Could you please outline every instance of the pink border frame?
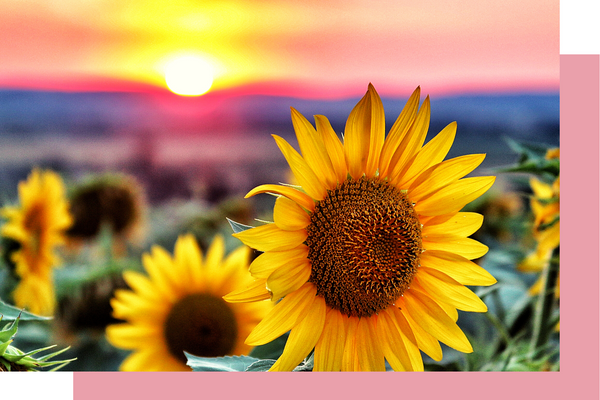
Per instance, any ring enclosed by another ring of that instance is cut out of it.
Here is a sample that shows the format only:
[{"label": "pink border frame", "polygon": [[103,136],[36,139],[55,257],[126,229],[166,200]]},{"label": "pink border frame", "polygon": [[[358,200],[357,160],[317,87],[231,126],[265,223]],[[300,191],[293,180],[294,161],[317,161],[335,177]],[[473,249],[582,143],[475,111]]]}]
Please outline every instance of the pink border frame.
[{"label": "pink border frame", "polygon": [[599,75],[599,55],[560,55],[560,99],[561,159],[562,163],[561,194],[561,264],[567,268],[561,278],[561,372],[472,372],[468,373],[436,372],[406,374],[398,373],[164,373],[78,372],[73,376],[74,399],[97,400],[135,398],[170,399],[176,396],[191,396],[195,398],[258,398],[283,397],[287,399],[297,399],[330,394],[336,398],[375,398],[388,395],[412,398],[452,398],[456,397],[496,399],[515,398],[532,398],[559,399],[571,397],[599,399],[599,242],[599,195],[600,171],[598,162],[600,125]]}]

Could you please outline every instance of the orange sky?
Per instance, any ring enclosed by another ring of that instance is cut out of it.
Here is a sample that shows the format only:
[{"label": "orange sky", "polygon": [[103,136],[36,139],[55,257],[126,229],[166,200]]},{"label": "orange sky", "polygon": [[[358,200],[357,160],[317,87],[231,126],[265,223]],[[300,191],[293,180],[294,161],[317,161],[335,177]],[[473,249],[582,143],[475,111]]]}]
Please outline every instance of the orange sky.
[{"label": "orange sky", "polygon": [[[138,88],[137,83],[163,85],[162,69],[165,59],[178,52],[200,53],[213,62],[218,72],[213,88],[225,88],[247,83],[282,82],[320,97],[362,93],[368,82],[372,82],[382,94],[406,93],[418,85],[424,86],[428,93],[472,90],[559,90],[559,2],[544,0],[515,0],[493,1],[469,0],[374,1],[330,0],[326,1],[224,0],[165,1],[151,0],[0,0],[0,87],[36,87],[56,89],[117,89]],[[122,80],[136,83],[123,86]]]}]

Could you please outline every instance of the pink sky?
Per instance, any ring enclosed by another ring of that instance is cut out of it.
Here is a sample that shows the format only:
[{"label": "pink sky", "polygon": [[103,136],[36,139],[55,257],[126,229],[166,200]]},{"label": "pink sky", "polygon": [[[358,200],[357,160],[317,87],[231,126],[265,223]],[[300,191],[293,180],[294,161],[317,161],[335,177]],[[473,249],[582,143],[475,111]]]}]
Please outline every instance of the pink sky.
[{"label": "pink sky", "polygon": [[486,90],[559,90],[559,2],[543,0],[483,1],[479,0],[367,1],[314,0],[294,1],[257,0],[228,1],[90,0],[19,0],[0,0],[0,87],[26,87],[73,90],[98,89],[114,90],[132,88],[139,84],[163,85],[161,66],[165,58],[179,52],[193,52],[201,54],[213,62],[218,71],[214,89],[250,84],[259,87],[262,82],[283,82],[289,87],[301,88],[304,94],[325,97],[362,93],[368,82],[372,82],[382,94],[405,94],[421,84],[428,93]]}]

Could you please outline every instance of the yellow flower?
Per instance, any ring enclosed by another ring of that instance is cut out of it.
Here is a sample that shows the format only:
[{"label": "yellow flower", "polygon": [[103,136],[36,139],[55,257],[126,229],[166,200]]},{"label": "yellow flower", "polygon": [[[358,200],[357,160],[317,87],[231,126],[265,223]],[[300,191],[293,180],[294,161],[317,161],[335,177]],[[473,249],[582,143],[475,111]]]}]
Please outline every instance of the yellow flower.
[{"label": "yellow flower", "polygon": [[114,317],[127,322],[108,326],[106,332],[109,342],[117,347],[134,350],[121,365],[120,369],[126,371],[190,371],[184,351],[197,356],[212,357],[236,354],[247,354],[252,348],[243,341],[257,323],[262,319],[270,307],[268,302],[256,304],[228,304],[221,297],[237,286],[253,282],[247,271],[249,260],[249,249],[243,245],[224,259],[224,242],[222,237],[216,236],[203,261],[200,248],[192,235],[179,236],[176,243],[173,257],[159,246],[153,246],[151,253],[144,254],[142,261],[149,276],[133,271],[125,271],[123,277],[132,290],[117,290],[111,302]]},{"label": "yellow flower", "polygon": [[11,257],[16,266],[16,274],[20,277],[20,281],[14,293],[15,304],[19,307],[27,308],[35,314],[49,315],[53,313],[55,302],[52,278],[52,268],[58,265],[61,261],[55,253],[56,246],[64,243],[64,232],[71,225],[72,219],[68,211],[68,203],[65,196],[65,189],[60,176],[51,171],[41,171],[35,168],[26,181],[20,182],[18,188],[20,206],[6,206],[1,211],[1,215],[8,220],[0,232],[3,236],[17,241],[21,248],[14,252]]},{"label": "yellow flower", "polygon": [[373,86],[369,85],[368,91],[352,111],[347,121],[343,143],[339,140],[325,116],[315,116],[316,129],[299,113],[292,108],[292,119],[302,156],[281,138],[274,136],[301,188],[276,185],[261,185],[248,193],[247,197],[262,193],[278,194],[274,208],[274,222],[233,234],[247,245],[263,252],[249,267],[256,281],[252,286],[229,294],[225,299],[233,303],[266,299],[281,300],[245,341],[252,345],[264,344],[291,330],[284,352],[270,370],[292,370],[314,349],[314,370],[385,370],[384,359],[396,370],[424,370],[420,349],[437,361],[442,359],[440,341],[462,352],[473,352],[470,343],[457,324],[458,310],[484,312],[488,307],[466,285],[490,285],[497,282],[492,276],[470,260],[483,256],[488,250],[486,246],[468,237],[482,225],[483,217],[476,213],[458,212],[468,203],[492,187],[495,177],[461,178],[475,169],[485,159],[483,154],[469,155],[443,161],[452,144],[456,131],[456,123],[451,123],[423,147],[430,119],[430,106],[428,96],[419,110],[420,87],[416,89],[386,138],[383,105]]}]

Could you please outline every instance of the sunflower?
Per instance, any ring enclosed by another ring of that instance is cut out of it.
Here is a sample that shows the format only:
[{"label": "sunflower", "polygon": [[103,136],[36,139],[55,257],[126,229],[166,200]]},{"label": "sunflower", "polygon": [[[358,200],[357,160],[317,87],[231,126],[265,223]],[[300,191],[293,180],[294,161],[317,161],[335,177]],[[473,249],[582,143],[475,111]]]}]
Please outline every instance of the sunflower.
[{"label": "sunflower", "polygon": [[144,229],[145,200],[143,191],[136,179],[129,175],[112,173],[94,176],[87,181],[76,186],[70,195],[70,210],[74,220],[73,224],[66,233],[69,247],[76,250],[83,244],[99,237],[104,228],[111,233],[113,240],[113,247],[115,255],[125,255],[128,243],[139,244],[143,238]]},{"label": "sunflower", "polygon": [[18,188],[20,206],[6,206],[0,212],[2,216],[8,220],[1,230],[0,234],[17,242],[19,249],[12,253],[11,260],[15,265],[15,271],[20,281],[14,293],[14,299],[17,306],[28,309],[35,314],[49,315],[53,313],[55,302],[52,278],[52,268],[58,265],[61,261],[55,253],[55,247],[65,242],[64,232],[72,224],[72,219],[68,211],[68,203],[65,196],[65,189],[61,178],[54,171],[34,169],[26,181],[20,182]]},{"label": "sunflower", "polygon": [[117,347],[134,350],[121,364],[120,369],[126,371],[190,371],[184,351],[197,356],[214,357],[235,354],[240,355],[247,354],[252,348],[243,341],[257,323],[263,318],[270,307],[269,302],[253,304],[228,304],[221,297],[236,286],[249,284],[253,280],[247,273],[250,249],[244,246],[240,247],[224,259],[224,239],[220,236],[215,237],[203,261],[200,248],[193,236],[188,234],[178,238],[172,258],[162,247],[154,246],[149,254],[144,254],[142,261],[149,276],[133,271],[124,272],[123,277],[132,290],[117,290],[111,302],[114,317],[127,322],[107,326],[106,333],[109,342]]},{"label": "sunflower", "polygon": [[430,119],[430,104],[427,96],[419,110],[420,87],[416,89],[386,138],[383,105],[373,86],[369,85],[367,93],[353,109],[347,121],[342,144],[325,116],[315,116],[316,128],[292,107],[292,119],[302,156],[279,136],[274,137],[301,188],[269,184],[256,187],[246,197],[262,193],[277,194],[273,214],[274,222],[242,231],[233,235],[249,246],[263,252],[251,264],[250,271],[256,280],[252,286],[233,292],[224,298],[231,302],[247,302],[271,298],[278,302],[247,338],[246,343],[256,345],[267,343],[291,330],[282,355],[270,370],[293,370],[314,348],[314,371],[354,371],[385,370],[385,359],[394,370],[424,370],[420,349],[435,360],[442,360],[441,342],[462,352],[473,352],[469,341],[457,324],[458,310],[484,312],[488,307],[466,285],[490,285],[497,282],[490,274],[470,260],[483,256],[489,250],[486,246],[468,237],[482,225],[483,216],[458,210],[488,190],[496,177],[461,178],[476,168],[485,159],[483,154],[463,156],[443,161],[452,144],[456,131],[456,123],[451,123],[423,147]]}]

